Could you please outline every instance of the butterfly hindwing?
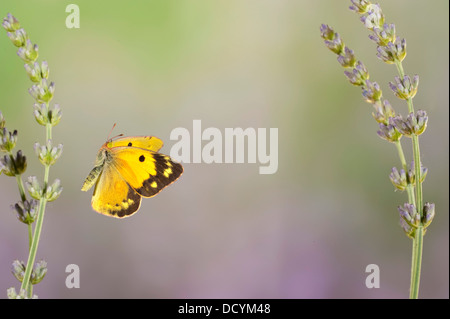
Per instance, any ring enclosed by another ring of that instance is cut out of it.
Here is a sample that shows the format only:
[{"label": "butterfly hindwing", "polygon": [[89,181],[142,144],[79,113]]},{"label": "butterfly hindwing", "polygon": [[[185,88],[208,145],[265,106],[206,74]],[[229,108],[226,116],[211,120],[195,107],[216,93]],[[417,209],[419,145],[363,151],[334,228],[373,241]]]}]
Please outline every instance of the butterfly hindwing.
[{"label": "butterfly hindwing", "polygon": [[114,217],[121,218],[130,216],[140,208],[141,196],[134,191],[120,175],[112,165],[105,165],[102,172],[97,181],[92,199],[92,205],[93,209],[102,214]]},{"label": "butterfly hindwing", "polygon": [[174,162],[169,156],[165,155],[145,149],[132,147],[117,147],[112,149],[114,158],[114,165],[120,174],[137,193],[144,197],[151,197],[156,195],[164,188],[176,180],[184,172],[181,164]]}]

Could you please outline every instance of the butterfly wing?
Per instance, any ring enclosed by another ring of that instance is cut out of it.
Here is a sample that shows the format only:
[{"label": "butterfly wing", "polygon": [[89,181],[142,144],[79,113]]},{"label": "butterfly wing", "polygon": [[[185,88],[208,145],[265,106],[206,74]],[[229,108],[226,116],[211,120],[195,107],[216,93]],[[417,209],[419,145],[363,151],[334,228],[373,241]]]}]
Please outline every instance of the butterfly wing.
[{"label": "butterfly wing", "polygon": [[114,158],[112,161],[113,165],[127,183],[140,195],[144,197],[151,197],[156,195],[163,189],[179,178],[183,172],[183,168],[181,164],[174,162],[169,156],[146,149],[135,147],[116,147],[111,149]]},{"label": "butterfly wing", "polygon": [[109,163],[105,163],[102,173],[98,178],[92,198],[92,206],[94,210],[102,214],[118,218],[128,217],[133,214],[140,208],[141,196],[136,193],[134,189],[130,187],[113,165]]},{"label": "butterfly wing", "polygon": [[120,138],[106,143],[102,146],[97,159],[97,164],[87,177],[81,190],[86,191],[95,184],[95,188],[92,199],[92,206],[95,211],[105,215],[120,218],[131,216],[139,209],[142,197],[151,197],[156,195],[164,188],[179,178],[183,172],[181,164],[173,162],[170,157],[156,152],[162,147],[163,143],[160,139],[150,136],[137,136]]},{"label": "butterfly wing", "polygon": [[136,147],[145,149],[156,152],[160,150],[163,145],[163,141],[156,137],[152,136],[136,136],[132,137],[126,137],[120,138],[110,142],[107,146],[111,148],[124,146],[129,147]]}]

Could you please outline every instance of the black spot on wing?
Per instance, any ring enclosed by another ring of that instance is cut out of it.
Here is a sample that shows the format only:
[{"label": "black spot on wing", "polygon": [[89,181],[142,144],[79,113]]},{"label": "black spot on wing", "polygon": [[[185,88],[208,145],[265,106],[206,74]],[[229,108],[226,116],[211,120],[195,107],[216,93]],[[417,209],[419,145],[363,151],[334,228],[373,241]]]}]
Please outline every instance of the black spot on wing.
[{"label": "black spot on wing", "polygon": [[[175,181],[180,177],[183,172],[183,168],[181,164],[173,162],[170,157],[162,154],[156,153],[152,153],[153,157],[155,161],[155,165],[156,175],[149,175],[147,179],[143,183],[142,187],[135,190],[140,194],[145,197],[150,197],[154,196],[159,193],[162,189],[166,187]],[[166,175],[164,174],[166,171]]]}]

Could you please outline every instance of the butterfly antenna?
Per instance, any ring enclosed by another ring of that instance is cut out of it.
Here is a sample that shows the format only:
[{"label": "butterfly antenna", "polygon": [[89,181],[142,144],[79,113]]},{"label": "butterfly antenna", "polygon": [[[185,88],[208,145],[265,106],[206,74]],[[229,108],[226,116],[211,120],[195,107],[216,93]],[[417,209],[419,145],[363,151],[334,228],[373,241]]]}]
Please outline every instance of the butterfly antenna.
[{"label": "butterfly antenna", "polygon": [[111,141],[116,138],[119,137],[123,136],[123,134],[120,134],[110,138],[111,134],[113,130],[116,126],[116,123],[114,123],[112,129],[111,129],[107,139],[107,141]]}]

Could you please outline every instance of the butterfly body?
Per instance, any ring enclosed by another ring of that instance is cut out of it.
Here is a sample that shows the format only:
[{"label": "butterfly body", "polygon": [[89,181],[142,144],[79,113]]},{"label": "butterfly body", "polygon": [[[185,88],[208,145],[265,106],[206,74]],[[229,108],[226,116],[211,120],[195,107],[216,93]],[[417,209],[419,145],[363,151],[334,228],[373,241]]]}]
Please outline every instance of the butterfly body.
[{"label": "butterfly body", "polygon": [[86,191],[95,185],[92,201],[92,206],[94,210],[105,215],[120,218],[131,216],[139,209],[141,202],[141,197],[152,197],[179,178],[183,172],[181,164],[175,162],[168,156],[158,152],[164,143],[159,139],[151,136],[138,136],[134,137],[125,137],[114,140],[108,140],[100,149],[97,156],[95,165],[87,177],[81,190]]}]

